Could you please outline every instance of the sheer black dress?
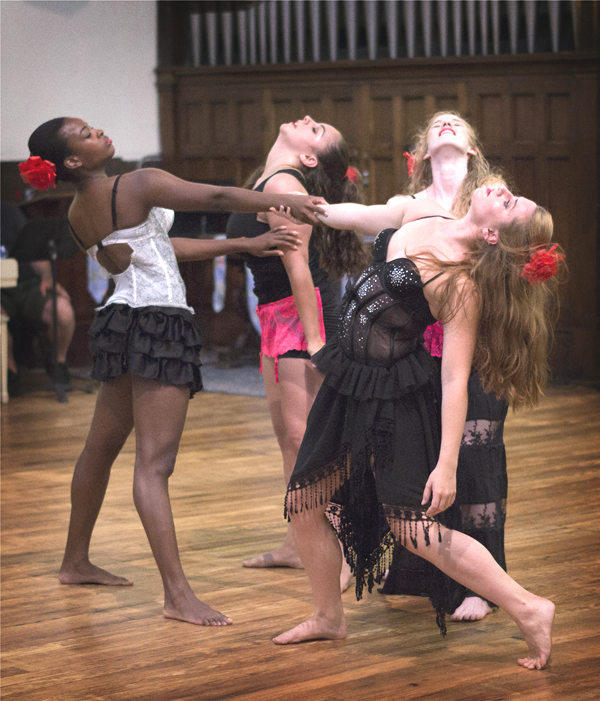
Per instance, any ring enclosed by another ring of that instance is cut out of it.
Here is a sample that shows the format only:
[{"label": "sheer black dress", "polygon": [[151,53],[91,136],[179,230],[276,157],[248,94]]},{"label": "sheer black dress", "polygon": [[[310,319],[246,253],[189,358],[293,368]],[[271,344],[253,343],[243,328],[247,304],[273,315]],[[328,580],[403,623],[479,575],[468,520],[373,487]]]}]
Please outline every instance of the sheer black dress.
[{"label": "sheer black dress", "polygon": [[[388,229],[380,233],[375,241],[373,262],[347,291],[343,304],[339,335],[330,340],[312,359],[325,377],[308,418],[307,428],[288,488],[286,510],[295,512],[328,503],[328,515],[341,541],[345,556],[356,578],[356,594],[359,599],[366,583],[369,592],[388,566],[387,555],[394,541],[389,524],[395,522],[402,542],[410,538],[415,546],[418,530],[422,531],[427,545],[440,535],[438,521],[452,527],[460,520],[460,511],[453,507],[433,519],[427,517],[421,503],[426,481],[438,461],[441,433],[441,377],[439,365],[423,346],[423,332],[434,320],[423,292],[424,284],[414,263],[405,257],[385,262],[389,241],[397,229]],[[438,569],[430,592],[440,628],[445,632],[444,613],[449,611],[448,579]]]}]

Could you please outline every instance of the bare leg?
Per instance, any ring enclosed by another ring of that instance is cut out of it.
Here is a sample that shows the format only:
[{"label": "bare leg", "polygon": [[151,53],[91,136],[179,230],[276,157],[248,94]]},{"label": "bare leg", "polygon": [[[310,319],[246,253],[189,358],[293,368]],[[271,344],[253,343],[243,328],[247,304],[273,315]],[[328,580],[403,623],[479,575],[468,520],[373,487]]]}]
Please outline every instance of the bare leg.
[{"label": "bare leg", "polygon": [[[323,377],[308,360],[293,358],[280,358],[278,364],[278,382],[275,381],[275,366],[274,359],[263,355],[263,375],[273,427],[282,453],[283,461],[285,487],[288,483],[295,465],[299,449],[306,430],[307,418],[315,398],[322,383]],[[302,563],[297,551],[290,526],[283,544],[270,552],[242,562],[245,567],[285,567],[302,568]],[[351,577],[350,569],[344,559],[340,577],[340,590],[345,592],[348,588]]]},{"label": "bare leg", "polygon": [[[437,537],[433,539],[431,546],[426,546],[420,530],[417,549],[409,540],[403,543],[409,550],[431,562],[450,577],[489,600],[496,602],[502,607],[517,625],[523,634],[529,650],[529,656],[518,660],[519,664],[530,669],[542,669],[549,659],[551,650],[551,631],[554,614],[554,604],[548,600],[537,596],[526,590],[517,583],[499,566],[486,548],[469,536],[442,527],[442,542],[438,544]],[[398,538],[398,522],[392,522],[392,526]]]},{"label": "bare leg", "polygon": [[308,575],[315,601],[315,612],[308,620],[273,639],[276,644],[292,644],[317,639],[336,639],[345,638],[347,633],[339,583],[342,560],[341,550],[335,533],[325,514],[325,506],[319,508],[309,509],[297,514],[291,514],[292,530],[299,553]]},{"label": "bare leg", "polygon": [[231,624],[231,619],[202,602],[194,594],[184,574],[180,560],[168,490],[168,480],[174,469],[175,461],[184,424],[189,400],[189,390],[185,387],[173,387],[156,381],[132,377],[134,420],[136,431],[136,455],[134,477],[134,501],[142,522],[163,581],[165,596],[163,614],[168,617],[199,625],[221,626]]},{"label": "bare leg", "polygon": [[[68,349],[70,345],[75,329],[75,317],[73,309],[69,301],[63,297],[57,296],[57,361],[60,363],[65,363]],[[51,343],[53,339],[52,301],[51,300],[46,303],[42,316],[42,320],[46,326],[49,339]]]},{"label": "bare leg", "polygon": [[[305,430],[307,417],[323,378],[306,359],[294,358],[280,358],[278,364],[278,374],[279,382],[276,382],[274,359],[267,356],[262,356],[262,370],[269,408],[275,433],[282,453],[283,460],[284,482],[286,487],[290,479]],[[243,567],[284,567],[301,568],[302,564],[295,546],[291,530],[289,526],[283,544],[268,553],[243,561]]]},{"label": "bare leg", "polygon": [[[500,563],[499,556],[504,560],[503,544],[501,548],[492,536],[492,530],[499,530],[503,533],[506,515],[500,502],[489,502],[487,503],[464,503],[460,505],[463,522],[463,531],[484,545],[490,552],[495,553],[494,559]],[[469,591],[464,599],[451,616],[452,621],[476,621],[482,619],[494,610],[485,599],[475,595]],[[477,421],[477,429],[483,433],[486,429],[491,432],[490,422]]]},{"label": "bare leg", "polygon": [[128,580],[114,575],[92,564],[89,559],[90,540],[106,491],[113,463],[131,431],[133,424],[131,386],[130,376],[123,376],[101,384],[91,425],[85,447],[76,465],[71,486],[71,499],[72,507],[67,542],[59,577],[61,584],[97,584],[129,586],[133,583]]}]

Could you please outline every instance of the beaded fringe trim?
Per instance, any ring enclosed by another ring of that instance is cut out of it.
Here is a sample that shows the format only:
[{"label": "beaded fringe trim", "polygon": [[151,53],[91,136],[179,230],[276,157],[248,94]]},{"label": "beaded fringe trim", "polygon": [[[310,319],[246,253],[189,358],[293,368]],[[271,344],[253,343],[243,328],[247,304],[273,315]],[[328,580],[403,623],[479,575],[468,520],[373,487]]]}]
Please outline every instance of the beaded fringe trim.
[{"label": "beaded fringe trim", "polygon": [[[415,549],[418,544],[418,530],[421,529],[427,548],[431,545],[430,529],[437,527],[438,542],[441,542],[441,530],[439,522],[426,516],[424,511],[417,507],[379,506],[379,523],[373,526],[378,530],[377,545],[371,544],[368,549],[360,547],[362,534],[358,533],[351,511],[363,515],[368,509],[361,510],[360,505],[368,499],[369,490],[366,485],[365,473],[358,470],[351,471],[351,460],[365,466],[371,471],[372,451],[368,448],[359,460],[345,446],[337,458],[303,481],[296,481],[288,486],[284,511],[284,517],[290,520],[290,515],[327,504],[326,514],[341,543],[345,557],[356,580],[356,599],[361,600],[365,585],[370,594],[375,584],[380,583],[386,571],[390,568],[395,538],[387,521],[397,521],[398,526],[392,530],[400,534],[400,544],[406,544],[409,539]],[[436,621],[442,635],[446,636],[445,613],[443,606],[432,601],[436,612]],[[336,493],[349,486],[349,496],[353,503],[347,506],[336,501]]]}]

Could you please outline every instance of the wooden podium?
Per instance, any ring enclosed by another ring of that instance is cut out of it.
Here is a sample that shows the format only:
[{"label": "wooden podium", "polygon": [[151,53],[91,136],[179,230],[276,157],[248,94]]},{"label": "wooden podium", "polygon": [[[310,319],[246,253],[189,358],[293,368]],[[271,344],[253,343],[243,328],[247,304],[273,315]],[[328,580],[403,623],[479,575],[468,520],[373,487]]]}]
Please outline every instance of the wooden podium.
[{"label": "wooden podium", "polygon": [[[8,346],[7,331],[8,316],[3,313],[1,315],[1,399],[2,403],[7,403],[9,398],[8,394],[7,383]],[[15,287],[17,283],[18,273],[18,264],[16,259],[6,258],[8,259],[0,259],[0,275],[1,287]]]}]

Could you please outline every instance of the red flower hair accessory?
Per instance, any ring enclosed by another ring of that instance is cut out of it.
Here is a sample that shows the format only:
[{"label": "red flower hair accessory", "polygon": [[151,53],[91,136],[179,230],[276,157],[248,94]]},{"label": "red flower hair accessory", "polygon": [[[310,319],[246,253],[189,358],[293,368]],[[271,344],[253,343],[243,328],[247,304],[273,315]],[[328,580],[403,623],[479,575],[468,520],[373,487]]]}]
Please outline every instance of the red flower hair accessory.
[{"label": "red flower hair accessory", "polygon": [[537,250],[531,257],[530,262],[525,265],[522,270],[521,277],[526,278],[531,286],[533,285],[545,282],[557,273],[559,264],[566,256],[560,253],[556,253],[557,243],[548,250]]},{"label": "red flower hair accessory", "polygon": [[408,152],[404,152],[403,155],[405,158],[407,162],[408,175],[412,177],[414,165],[415,159],[413,153]]},{"label": "red flower hair accessory", "polygon": [[355,184],[358,176],[358,172],[354,167],[350,166],[349,166],[346,173],[345,178],[347,178],[353,182]]},{"label": "red flower hair accessory", "polygon": [[45,190],[51,187],[55,188],[56,169],[54,164],[37,156],[31,156],[24,162],[19,163],[19,169],[22,180],[36,189],[41,190]]}]

